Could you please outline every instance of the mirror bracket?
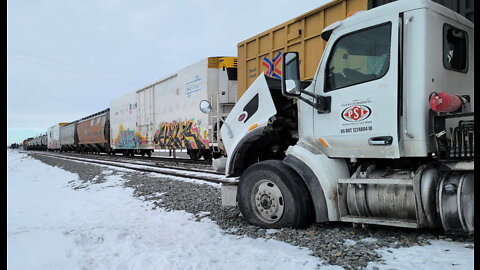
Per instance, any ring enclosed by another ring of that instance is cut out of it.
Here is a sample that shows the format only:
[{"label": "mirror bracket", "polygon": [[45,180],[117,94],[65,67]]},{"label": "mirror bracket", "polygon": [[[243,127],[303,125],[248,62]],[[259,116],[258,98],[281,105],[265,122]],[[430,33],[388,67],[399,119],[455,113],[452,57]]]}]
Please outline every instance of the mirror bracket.
[{"label": "mirror bracket", "polygon": [[317,96],[316,99],[316,104],[315,108],[317,109],[317,113],[320,114],[326,113],[330,113],[331,109],[331,96]]},{"label": "mirror bracket", "polygon": [[300,92],[308,95],[314,98],[313,102],[308,99],[301,96],[297,97],[299,99],[316,109],[318,114],[329,113],[330,113],[331,109],[331,96],[321,96],[305,91]]}]

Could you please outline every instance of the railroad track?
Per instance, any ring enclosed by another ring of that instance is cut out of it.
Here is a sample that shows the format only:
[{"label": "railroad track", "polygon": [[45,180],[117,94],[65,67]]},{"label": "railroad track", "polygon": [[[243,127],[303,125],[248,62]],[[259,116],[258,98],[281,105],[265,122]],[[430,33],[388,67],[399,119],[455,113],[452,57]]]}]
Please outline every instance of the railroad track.
[{"label": "railroad track", "polygon": [[223,174],[215,171],[204,170],[192,168],[186,168],[162,165],[157,162],[154,164],[146,162],[136,162],[132,160],[124,161],[126,160],[115,160],[109,159],[104,156],[86,157],[78,157],[62,154],[56,154],[44,152],[22,151],[25,153],[35,155],[39,155],[69,160],[111,166],[145,172],[159,173],[166,175],[198,180],[216,183],[224,184],[234,183],[236,180],[229,179],[224,177]]},{"label": "railroad track", "polygon": [[[180,158],[158,157],[152,157],[148,158],[142,157],[135,157],[115,156],[92,154],[80,154],[72,152],[56,152],[55,155],[71,157],[83,158],[116,162],[157,167],[173,169],[185,170],[185,168],[180,166],[185,165],[189,166],[192,165],[204,167],[210,167],[207,169],[203,169],[188,167],[188,170],[199,172],[209,173],[221,175],[225,174],[223,172],[219,172],[213,171],[212,166],[206,163],[201,164],[193,162],[191,159]],[[35,153],[41,153],[54,154],[49,152],[37,152]],[[167,165],[164,163],[175,164],[175,166]]]},{"label": "railroad track", "polygon": [[56,152],[56,153],[64,155],[84,157],[94,157],[92,158],[100,157],[113,158],[117,159],[138,160],[159,161],[163,161],[177,163],[182,163],[202,165],[211,165],[211,161],[206,161],[202,159],[195,161],[189,158],[175,157],[177,158],[169,157],[156,156],[146,157],[137,155],[133,156],[115,155],[107,155],[104,153],[97,154],[85,153],[80,154],[75,152]]},{"label": "railroad track", "polygon": [[[169,162],[187,163],[194,164],[203,164],[207,165],[211,164],[211,161],[206,161],[202,159],[198,160],[195,161],[189,158],[181,158],[177,157],[177,158],[170,157],[166,157],[153,156],[148,158],[148,160],[168,161]],[[137,159],[146,159],[145,157],[139,156],[130,157],[130,158]]]}]

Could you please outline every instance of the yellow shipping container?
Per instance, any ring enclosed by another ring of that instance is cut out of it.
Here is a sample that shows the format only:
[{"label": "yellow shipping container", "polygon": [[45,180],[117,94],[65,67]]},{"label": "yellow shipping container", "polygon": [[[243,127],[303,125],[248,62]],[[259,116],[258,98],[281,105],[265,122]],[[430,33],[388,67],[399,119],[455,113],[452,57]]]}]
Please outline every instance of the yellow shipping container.
[{"label": "yellow shipping container", "polygon": [[281,74],[281,54],[286,51],[295,51],[299,52],[300,62],[300,74],[302,80],[308,80],[312,79],[315,73],[326,43],[320,36],[323,29],[327,26],[336,21],[343,20],[349,13],[362,10],[367,10],[368,0],[334,0],[326,4],[288,21],[241,42],[237,44],[238,52],[238,90],[237,99],[239,99],[256,78],[263,72],[267,75],[273,77],[280,78]]}]

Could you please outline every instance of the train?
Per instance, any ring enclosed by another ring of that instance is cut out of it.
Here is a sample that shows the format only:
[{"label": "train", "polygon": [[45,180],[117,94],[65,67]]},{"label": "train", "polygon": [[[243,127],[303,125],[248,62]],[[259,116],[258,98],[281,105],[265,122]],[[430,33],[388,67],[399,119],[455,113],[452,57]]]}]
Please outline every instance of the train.
[{"label": "train", "polygon": [[[237,57],[216,56],[202,59],[168,76],[112,100],[109,107],[101,111],[74,121],[58,123],[48,129],[47,134],[25,140],[23,148],[31,150],[42,150],[85,153],[105,153],[110,156],[121,152],[124,156],[145,155],[150,157],[155,149],[176,150],[185,150],[192,160],[198,160],[202,158],[207,161],[225,154],[223,148],[219,143],[218,132],[221,125],[221,118],[227,116],[235,104],[237,89],[236,73]],[[207,116],[198,109],[198,103],[203,99],[210,100],[218,114],[214,116]]]}]

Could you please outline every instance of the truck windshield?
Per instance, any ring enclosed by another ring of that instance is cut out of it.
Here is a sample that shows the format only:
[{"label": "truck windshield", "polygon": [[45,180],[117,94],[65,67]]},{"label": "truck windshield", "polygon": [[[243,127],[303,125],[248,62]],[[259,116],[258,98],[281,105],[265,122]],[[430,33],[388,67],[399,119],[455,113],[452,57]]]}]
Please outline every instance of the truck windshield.
[{"label": "truck windshield", "polygon": [[347,34],[337,40],[332,50],[328,60],[325,72],[325,92],[377,79],[383,77],[388,71],[390,60],[390,48],[391,22],[366,29]]}]

